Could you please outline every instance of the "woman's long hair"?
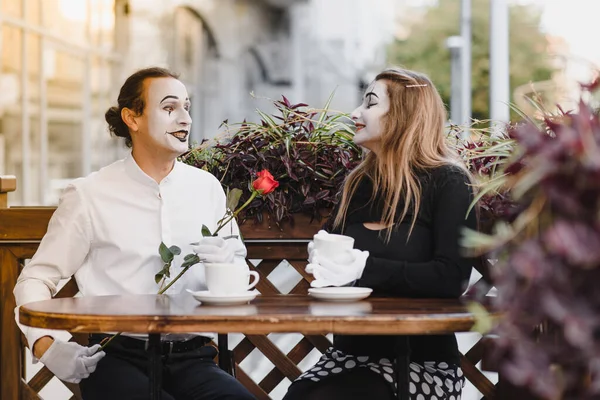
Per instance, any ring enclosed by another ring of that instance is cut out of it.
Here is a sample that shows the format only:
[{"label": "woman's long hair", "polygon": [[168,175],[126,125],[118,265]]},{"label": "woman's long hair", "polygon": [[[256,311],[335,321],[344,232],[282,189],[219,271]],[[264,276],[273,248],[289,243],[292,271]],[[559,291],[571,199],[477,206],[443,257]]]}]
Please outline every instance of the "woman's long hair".
[{"label": "woman's long hair", "polygon": [[[447,164],[457,165],[468,173],[461,158],[447,145],[445,131],[446,111],[440,95],[429,78],[421,73],[399,68],[389,68],[377,75],[375,81],[381,80],[386,83],[390,106],[384,122],[378,153],[368,152],[363,161],[346,178],[339,207],[333,223],[334,227],[343,227],[349,204],[361,180],[367,177],[373,181],[372,202],[378,197],[385,206],[382,215],[382,221],[371,221],[383,223],[386,227],[386,242],[390,239],[394,223],[403,221],[412,206],[413,215],[409,232],[409,237],[414,227],[418,213],[421,199],[421,186],[416,174],[420,170],[425,170]],[[398,205],[402,205],[402,212],[397,216]]]}]

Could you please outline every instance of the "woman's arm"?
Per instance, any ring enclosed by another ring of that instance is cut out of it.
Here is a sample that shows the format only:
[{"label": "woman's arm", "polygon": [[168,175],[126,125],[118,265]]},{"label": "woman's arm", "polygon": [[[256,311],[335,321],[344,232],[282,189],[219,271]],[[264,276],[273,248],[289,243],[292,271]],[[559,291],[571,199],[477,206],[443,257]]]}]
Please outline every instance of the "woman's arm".
[{"label": "woman's arm", "polygon": [[476,229],[476,220],[475,209],[471,211],[465,220],[465,216],[473,198],[472,190],[468,178],[463,172],[453,168],[441,182],[435,193],[432,217],[434,248],[433,258],[426,262],[409,262],[372,257],[368,258],[362,275],[357,285],[371,288],[383,294],[404,297],[434,297],[455,298],[461,295],[470,276],[473,260],[462,255],[459,243],[462,227]]}]

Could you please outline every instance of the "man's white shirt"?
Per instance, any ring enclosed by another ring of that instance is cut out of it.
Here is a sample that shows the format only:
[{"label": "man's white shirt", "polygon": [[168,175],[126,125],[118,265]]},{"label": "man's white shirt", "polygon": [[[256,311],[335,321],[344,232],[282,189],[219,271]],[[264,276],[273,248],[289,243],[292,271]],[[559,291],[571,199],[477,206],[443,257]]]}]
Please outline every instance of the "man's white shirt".
[{"label": "man's white shirt", "polygon": [[[130,154],[127,158],[116,162],[84,178],[77,179],[64,190],[58,207],[51,219],[47,231],[36,253],[20,274],[14,291],[17,307],[30,302],[49,299],[55,294],[60,280],[74,275],[82,296],[134,294],[155,294],[160,290],[153,277],[164,267],[158,251],[161,240],[168,246],[176,245],[181,248],[181,255],[175,257],[171,269],[172,279],[180,272],[184,255],[192,253],[191,244],[202,238],[201,229],[204,224],[213,232],[226,210],[226,197],[220,183],[211,173],[177,162],[172,171],[159,184],[143,172]],[[180,293],[185,289],[206,290],[203,265],[199,264],[192,267],[168,290],[168,294]],[[31,347],[42,336],[55,336],[57,331],[33,328],[20,325]],[[239,235],[238,225],[233,221],[219,232],[219,236]],[[236,254],[235,262],[245,264],[245,248]]]}]

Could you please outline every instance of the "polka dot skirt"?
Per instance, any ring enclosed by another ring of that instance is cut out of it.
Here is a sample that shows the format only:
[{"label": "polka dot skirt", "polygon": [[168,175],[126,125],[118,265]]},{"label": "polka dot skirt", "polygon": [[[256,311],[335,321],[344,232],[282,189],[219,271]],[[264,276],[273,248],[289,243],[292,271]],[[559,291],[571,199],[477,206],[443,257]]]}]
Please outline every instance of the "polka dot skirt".
[{"label": "polka dot skirt", "polygon": [[[456,365],[443,362],[425,362],[421,365],[411,361],[409,368],[409,391],[411,400],[460,400],[465,380],[461,368]],[[375,358],[367,356],[356,356],[348,355],[331,347],[323,354],[317,364],[299,376],[297,380],[309,380],[317,382],[330,376],[358,368],[368,368],[383,377],[390,385],[395,395],[397,390],[396,377],[393,361],[387,358]]]}]

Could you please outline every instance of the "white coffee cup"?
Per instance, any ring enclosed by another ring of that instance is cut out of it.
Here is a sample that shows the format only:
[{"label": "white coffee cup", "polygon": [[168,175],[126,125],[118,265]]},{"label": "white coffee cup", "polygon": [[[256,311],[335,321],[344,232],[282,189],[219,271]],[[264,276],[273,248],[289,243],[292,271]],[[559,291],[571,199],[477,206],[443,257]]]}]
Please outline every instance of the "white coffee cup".
[{"label": "white coffee cup", "polygon": [[334,257],[347,250],[352,250],[354,245],[354,238],[345,235],[324,233],[318,233],[313,236],[314,248],[320,254],[322,254],[328,257]]},{"label": "white coffee cup", "polygon": [[[260,278],[258,273],[254,271],[250,271],[248,267],[242,265],[230,263],[213,263],[205,264],[205,274],[206,284],[210,293],[218,295],[241,294],[255,287]],[[249,276],[254,276],[253,282],[249,284]]]}]

